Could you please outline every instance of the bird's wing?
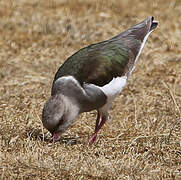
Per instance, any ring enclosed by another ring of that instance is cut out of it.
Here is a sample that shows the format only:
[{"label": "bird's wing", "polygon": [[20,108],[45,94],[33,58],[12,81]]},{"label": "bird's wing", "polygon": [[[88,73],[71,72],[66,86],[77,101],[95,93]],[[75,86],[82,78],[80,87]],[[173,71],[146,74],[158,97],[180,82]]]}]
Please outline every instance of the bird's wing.
[{"label": "bird's wing", "polygon": [[[122,76],[128,73],[130,63],[135,57],[135,55],[131,52],[129,48],[129,47],[125,44],[120,43],[125,41],[119,39],[119,41],[115,40],[110,42],[109,40],[100,43],[94,44],[80,50],[67,59],[64,64],[60,67],[55,76],[54,81],[56,81],[59,77],[69,75],[73,76],[81,83],[79,84],[87,83],[94,84],[99,86],[103,86],[110,82],[113,78],[113,77],[117,77]],[[137,48],[139,44],[135,44],[134,47]],[[129,41],[127,44],[129,45]]]},{"label": "bird's wing", "polygon": [[106,41],[101,42],[96,44],[93,44],[80,50],[67,59],[64,64],[60,67],[55,76],[54,81],[56,81],[59,77],[67,75],[71,75],[75,77],[81,84],[86,83],[91,83],[99,86],[103,86],[109,83],[114,77],[118,77],[126,75],[129,76],[134,68],[137,60],[147,38],[150,33],[155,29],[158,24],[159,23],[155,22],[153,17],[149,17],[140,23],[136,25],[114,37]]}]

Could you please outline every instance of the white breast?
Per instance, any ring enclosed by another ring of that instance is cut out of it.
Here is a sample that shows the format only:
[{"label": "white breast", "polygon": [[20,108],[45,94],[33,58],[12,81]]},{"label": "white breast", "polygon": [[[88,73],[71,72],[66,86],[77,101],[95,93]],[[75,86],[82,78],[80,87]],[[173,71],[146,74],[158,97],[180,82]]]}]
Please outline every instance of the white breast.
[{"label": "white breast", "polygon": [[122,90],[125,86],[127,81],[127,76],[125,76],[121,77],[113,78],[113,80],[107,84],[102,87],[99,87],[104,93],[108,98],[109,99],[113,99],[120,94]]},{"label": "white breast", "polygon": [[125,76],[121,77],[113,78],[113,80],[107,84],[101,87],[100,86],[96,86],[101,89],[107,97],[107,102],[100,110],[101,113],[107,116],[107,118],[109,118],[108,116],[108,112],[110,108],[112,103],[114,100],[121,92],[125,86],[127,81],[127,76]]}]

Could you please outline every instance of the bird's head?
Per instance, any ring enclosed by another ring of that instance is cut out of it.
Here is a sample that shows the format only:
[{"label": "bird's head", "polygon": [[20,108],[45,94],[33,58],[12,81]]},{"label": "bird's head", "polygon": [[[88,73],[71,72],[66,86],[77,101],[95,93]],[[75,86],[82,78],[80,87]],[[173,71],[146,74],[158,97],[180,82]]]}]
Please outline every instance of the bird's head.
[{"label": "bird's head", "polygon": [[53,137],[53,141],[57,141],[58,140],[60,135],[74,122],[76,117],[78,116],[78,110],[71,100],[67,99],[65,96],[61,95],[53,95],[55,96],[51,96],[46,102],[43,109],[42,116],[42,122],[45,128],[51,133]]},{"label": "bird's head", "polygon": [[65,106],[63,100],[61,96],[51,96],[46,102],[43,109],[42,116],[42,122],[45,128],[53,135],[53,139],[55,140],[59,137],[57,135],[61,134],[63,131],[63,129],[61,127],[63,126],[64,122]]}]

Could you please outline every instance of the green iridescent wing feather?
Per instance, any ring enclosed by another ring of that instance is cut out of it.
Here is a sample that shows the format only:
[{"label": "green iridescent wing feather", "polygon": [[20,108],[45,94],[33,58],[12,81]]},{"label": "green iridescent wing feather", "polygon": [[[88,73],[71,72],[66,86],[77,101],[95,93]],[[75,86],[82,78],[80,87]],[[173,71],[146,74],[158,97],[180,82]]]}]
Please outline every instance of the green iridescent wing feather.
[{"label": "green iridescent wing feather", "polygon": [[122,45],[118,42],[114,41],[113,42],[105,41],[97,44],[93,44],[87,47],[80,50],[67,59],[64,64],[60,67],[55,76],[55,77],[54,81],[58,79],[59,77],[67,75],[71,75],[75,77],[81,84],[85,82],[86,83],[92,83],[97,85],[102,86],[106,84],[111,81],[113,77],[123,76],[125,69],[126,65],[127,66],[129,59],[129,54],[127,48]]}]

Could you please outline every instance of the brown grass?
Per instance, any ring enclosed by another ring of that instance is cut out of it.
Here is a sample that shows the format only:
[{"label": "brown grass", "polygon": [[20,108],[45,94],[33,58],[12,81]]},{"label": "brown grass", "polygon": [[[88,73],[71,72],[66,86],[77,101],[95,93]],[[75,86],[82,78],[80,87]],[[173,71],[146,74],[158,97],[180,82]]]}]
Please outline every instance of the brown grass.
[{"label": "brown grass", "polygon": [[[0,179],[100,179],[181,179],[181,0],[155,0],[149,1],[129,0],[125,1],[117,0],[53,0],[49,1],[37,0],[30,1],[26,0],[15,1],[11,0],[0,0],[0,7]],[[51,85],[55,72],[64,60],[83,46],[110,38],[127,28],[137,23],[152,14],[160,23],[158,28],[150,37],[145,47],[136,69],[122,93],[116,100],[111,111],[112,122],[105,125],[99,135],[99,140],[95,146],[87,146],[86,143],[94,128],[96,113],[92,112],[81,115],[76,124],[63,135],[64,141],[55,143],[51,142],[50,134],[41,125],[41,113],[43,105],[50,94]],[[65,140],[71,136],[73,140]]]}]

